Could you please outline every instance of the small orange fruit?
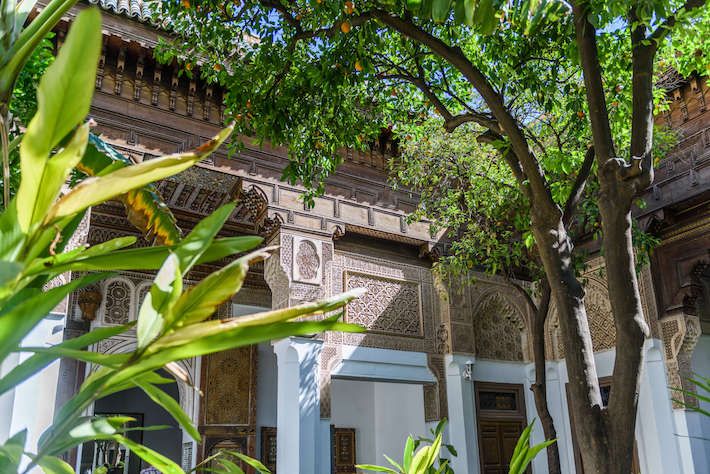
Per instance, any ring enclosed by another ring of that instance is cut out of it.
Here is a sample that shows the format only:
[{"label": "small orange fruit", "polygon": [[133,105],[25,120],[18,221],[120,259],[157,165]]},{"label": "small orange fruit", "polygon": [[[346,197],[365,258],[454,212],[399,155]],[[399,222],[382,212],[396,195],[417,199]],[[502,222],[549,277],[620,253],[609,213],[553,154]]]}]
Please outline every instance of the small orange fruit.
[{"label": "small orange fruit", "polygon": [[345,5],[344,9],[345,13],[349,15],[353,13],[354,11],[354,4],[353,2],[348,0],[348,1],[345,2]]},{"label": "small orange fruit", "polygon": [[362,65],[359,61],[360,60],[356,60],[355,64],[354,66],[357,71],[361,71],[363,70],[363,66]]},{"label": "small orange fruit", "polygon": [[215,64],[213,67],[214,70],[217,71],[221,71],[222,69],[222,65],[220,64]]},{"label": "small orange fruit", "polygon": [[192,69],[192,64],[188,62],[188,63],[185,64],[185,69],[189,71],[193,70]]},{"label": "small orange fruit", "polygon": [[582,111],[578,111],[577,114],[577,116],[581,119],[585,117],[585,113]]},{"label": "small orange fruit", "polygon": [[351,31],[351,26],[349,22],[347,21],[343,21],[345,22],[341,23],[340,28],[342,32],[347,34],[348,33]]},{"label": "small orange fruit", "polygon": [[182,6],[187,9],[190,8],[190,1],[188,0],[182,0]]},{"label": "small orange fruit", "polygon": [[611,102],[612,107],[616,107],[615,108],[619,106],[619,102],[615,100]]}]

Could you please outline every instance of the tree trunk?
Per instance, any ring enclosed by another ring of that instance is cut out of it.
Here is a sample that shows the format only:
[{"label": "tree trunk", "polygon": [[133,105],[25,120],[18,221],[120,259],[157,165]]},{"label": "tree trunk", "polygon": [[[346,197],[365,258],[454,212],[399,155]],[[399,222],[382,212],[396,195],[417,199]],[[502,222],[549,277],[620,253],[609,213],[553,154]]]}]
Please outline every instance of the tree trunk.
[{"label": "tree trunk", "polygon": [[612,464],[610,472],[623,474],[630,473],[637,411],[638,389],[641,367],[643,360],[643,343],[648,334],[648,328],[643,315],[635,268],[632,239],[630,202],[631,197],[623,181],[617,178],[618,174],[606,166],[604,172],[612,175],[600,178],[600,192],[599,207],[602,220],[604,255],[610,302],[615,321],[616,333],[616,348],[614,370],[608,409],[609,420],[608,424],[609,438],[614,441],[610,446]]},{"label": "tree trunk", "polygon": [[[536,381],[531,388],[534,395],[536,410],[540,420],[546,440],[558,439],[553,419],[549,411],[546,391],[547,387],[546,382],[545,337],[545,323],[549,309],[551,294],[549,284],[543,280],[541,299],[535,311],[532,332],[532,339]],[[546,448],[549,474],[561,474],[561,470],[558,443],[554,443]]]},{"label": "tree trunk", "polygon": [[565,356],[569,381],[570,404],[568,409],[574,414],[576,439],[582,455],[586,474],[596,473],[607,474],[612,472],[606,425],[602,412],[603,408],[595,364],[591,338],[584,301],[584,291],[576,276],[572,260],[572,242],[559,215],[555,219],[533,210],[533,229],[541,258],[556,306],[562,337],[565,347]]}]

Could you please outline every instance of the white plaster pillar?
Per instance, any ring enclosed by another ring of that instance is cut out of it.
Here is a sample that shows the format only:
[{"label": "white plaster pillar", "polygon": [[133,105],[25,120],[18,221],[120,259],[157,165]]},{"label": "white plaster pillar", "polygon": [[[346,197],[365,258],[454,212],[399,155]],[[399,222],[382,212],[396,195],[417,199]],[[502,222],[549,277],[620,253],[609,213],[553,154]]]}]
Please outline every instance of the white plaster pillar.
[{"label": "white plaster pillar", "polygon": [[463,379],[466,368],[466,362],[475,361],[474,357],[446,354],[445,359],[447,397],[448,401],[449,441],[457,450],[458,456],[451,459],[451,465],[455,472],[460,473],[479,474],[480,470],[478,443],[477,439],[475,406],[472,381]]},{"label": "white plaster pillar", "polygon": [[685,466],[679,452],[679,442],[673,416],[663,355],[663,347],[662,342],[656,339],[648,339],[645,344],[646,348],[645,360],[642,368],[637,417],[636,436],[642,471],[646,474],[660,474],[673,472],[689,474],[694,473]]},{"label": "white plaster pillar", "polygon": [[[320,436],[320,410],[319,365],[322,341],[307,338],[291,337],[273,343],[277,359],[278,380],[277,387],[277,472],[300,474],[309,474],[321,472],[318,468],[320,463],[318,452]],[[322,448],[329,450],[329,445]]]}]

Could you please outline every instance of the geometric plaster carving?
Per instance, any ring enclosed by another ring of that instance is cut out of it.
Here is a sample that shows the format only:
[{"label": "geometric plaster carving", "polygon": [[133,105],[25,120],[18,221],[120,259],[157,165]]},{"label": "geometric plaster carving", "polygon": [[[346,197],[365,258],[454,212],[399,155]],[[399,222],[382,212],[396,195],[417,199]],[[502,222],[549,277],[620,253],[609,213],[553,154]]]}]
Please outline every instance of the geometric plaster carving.
[{"label": "geometric plaster carving", "polygon": [[523,317],[517,307],[499,292],[495,291],[486,296],[477,307],[473,318],[476,356],[485,359],[519,361],[525,360],[527,351],[524,347],[526,329]]},{"label": "geometric plaster carving", "polygon": [[346,310],[346,320],[363,326],[369,331],[402,336],[423,337],[423,326],[420,301],[419,283],[411,281],[389,279],[376,276],[345,271],[345,284],[346,290],[363,287],[367,289],[367,293],[349,304]]},{"label": "geometric plaster carving", "polygon": [[[588,273],[584,275],[584,303],[594,352],[604,351],[615,348],[616,343],[616,329],[607,290],[606,283],[602,280],[592,276]],[[550,308],[546,322],[545,339],[546,359],[564,359],[566,353],[559,323],[559,317],[554,299],[550,303]]]},{"label": "geometric plaster carving", "polygon": [[694,385],[687,380],[693,376],[691,365],[692,355],[701,333],[700,321],[698,317],[679,311],[674,314],[666,316],[660,319],[661,334],[664,345],[667,372],[671,389],[671,396],[674,408],[697,407],[697,398],[678,390],[683,390],[693,393],[695,389]]}]

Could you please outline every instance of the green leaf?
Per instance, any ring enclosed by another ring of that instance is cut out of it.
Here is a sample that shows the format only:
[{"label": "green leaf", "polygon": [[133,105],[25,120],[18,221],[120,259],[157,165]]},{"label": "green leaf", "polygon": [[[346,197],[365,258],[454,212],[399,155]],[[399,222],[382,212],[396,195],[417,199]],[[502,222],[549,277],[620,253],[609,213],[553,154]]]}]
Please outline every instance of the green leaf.
[{"label": "green leaf", "polygon": [[410,469],[412,461],[412,457],[414,452],[414,440],[412,436],[408,436],[405,445],[404,449],[403,462],[402,461],[403,466],[402,470],[406,472]]},{"label": "green leaf", "polygon": [[107,274],[92,274],[40,293],[21,302],[12,308],[3,307],[0,316],[0,360],[2,360],[19,345],[22,340],[35,326],[41,320],[53,309],[70,293],[105,278]]},{"label": "green leaf", "polygon": [[[73,23],[65,42],[56,59],[42,77],[37,91],[38,109],[34,118],[30,121],[20,147],[22,181],[17,194],[18,220],[21,229],[26,233],[33,224],[44,218],[48,196],[42,195],[44,186],[58,181],[58,174],[76,159],[76,152],[80,149],[82,155],[86,141],[85,130],[73,146],[71,152],[54,164],[57,169],[47,168],[50,162],[47,158],[52,149],[74,128],[82,121],[88,112],[95,85],[95,77],[101,45],[101,16],[97,9],[91,8],[81,12]],[[55,190],[49,189],[46,194],[52,195]]]},{"label": "green leaf", "polygon": [[[200,339],[187,339],[182,344],[159,348],[145,357],[141,361],[126,368],[116,379],[116,383],[120,383],[139,374],[158,369],[170,362],[250,345],[270,340],[299,335],[311,335],[326,331],[359,332],[364,331],[361,326],[339,322],[336,317],[315,322],[291,322],[242,327],[227,326],[221,331],[214,332],[210,331],[209,335],[201,335],[199,330],[190,333]],[[151,352],[163,339],[151,347]]]},{"label": "green leaf", "polygon": [[241,460],[248,465],[256,470],[259,474],[270,474],[270,470],[259,461],[244,454],[237,451],[230,451],[231,455],[236,457]]},{"label": "green leaf", "polygon": [[233,329],[244,328],[252,326],[265,326],[272,323],[277,323],[290,320],[305,315],[312,315],[323,314],[337,309],[343,306],[353,299],[363,294],[365,290],[355,289],[350,291],[321,300],[288,308],[273,310],[226,320],[212,320],[183,327],[161,338],[156,344],[154,350],[160,350],[167,347],[179,346],[192,341],[198,341],[205,337],[217,335]]},{"label": "green leaf", "polygon": [[57,457],[51,456],[44,456],[36,459],[36,464],[40,466],[45,473],[46,474],[75,474],[74,469],[67,463],[63,460]]},{"label": "green leaf", "polygon": [[156,468],[163,474],[184,474],[184,471],[176,464],[171,460],[163,455],[143,445],[137,443],[122,435],[114,435],[111,438],[126,446],[130,451],[138,456],[149,464]]},{"label": "green leaf", "polygon": [[447,18],[450,10],[451,0],[433,0],[432,7],[432,18],[435,22],[439,23],[443,23]]},{"label": "green leaf", "polygon": [[192,151],[167,156],[147,161],[128,167],[119,169],[104,176],[89,178],[83,181],[60,199],[53,205],[45,219],[45,223],[51,223],[60,218],[82,211],[86,208],[116,197],[155,181],[174,175],[188,168],[199,161],[205,158],[219,147],[233,131],[233,125],[224,129],[211,140]]},{"label": "green leaf", "polygon": [[201,220],[185,238],[180,243],[175,249],[175,253],[178,258],[180,271],[184,274],[188,272],[199,259],[211,243],[224,224],[236,207],[236,203],[228,203],[215,210],[212,214]]},{"label": "green leaf", "polygon": [[58,346],[51,347],[26,347],[21,349],[22,352],[31,352],[37,354],[48,354],[56,358],[65,357],[112,368],[118,368],[123,364],[128,361],[131,355],[127,353],[106,354],[89,351],[74,349]]},{"label": "green leaf", "polygon": [[[160,268],[169,254],[176,247],[154,246],[113,251],[107,255],[94,255],[83,253],[77,256],[75,260],[55,266],[51,268],[53,273],[61,273],[68,270],[75,271],[149,270]],[[234,254],[247,251],[261,243],[263,239],[253,236],[241,236],[215,239],[198,260],[197,264],[213,262]]]},{"label": "green leaf", "polygon": [[479,0],[478,5],[474,13],[474,23],[479,26],[482,34],[487,35],[491,34],[496,28],[498,21],[497,17],[495,15],[495,8],[493,0]]},{"label": "green leaf", "polygon": [[27,428],[10,437],[3,445],[0,445],[0,472],[5,473],[12,473],[17,472],[25,447],[27,435]]},{"label": "green leaf", "polygon": [[195,286],[189,289],[180,296],[174,308],[173,316],[176,325],[183,326],[203,321],[213,314],[219,306],[230,299],[232,295],[239,291],[246,276],[250,265],[255,261],[267,258],[270,253],[260,250],[247,255],[236,260],[219,270],[211,274]]},{"label": "green leaf", "polygon": [[358,464],[360,465],[356,465],[356,468],[364,470],[372,471],[377,472],[384,472],[394,474],[401,474],[396,471],[390,468],[385,467],[381,466],[366,464]]},{"label": "green leaf", "polygon": [[156,276],[153,283],[140,308],[137,325],[137,347],[139,351],[145,348],[163,331],[165,322],[171,317],[172,307],[178,299],[182,291],[182,274],[180,270],[178,257],[175,253],[171,253]]},{"label": "green leaf", "polygon": [[[62,355],[55,353],[36,353],[12,369],[10,372],[0,379],[0,395],[18,385],[46,367]],[[53,347],[59,347],[69,349],[82,349],[101,340],[109,338],[122,333],[134,325],[129,323],[128,325],[109,327],[97,328],[87,333],[75,338],[67,340]]]},{"label": "green leaf", "polygon": [[[146,239],[154,238],[155,243],[162,245],[175,245],[181,240],[181,232],[176,223],[176,219],[153,185],[149,184],[141,188],[136,189],[118,197],[126,208],[129,222],[142,232]],[[102,176],[114,170],[133,165],[132,161],[124,156],[110,145],[94,134],[89,134],[89,141],[86,151],[77,169],[89,176]]]},{"label": "green leaf", "polygon": [[199,432],[192,422],[190,418],[182,409],[177,401],[171,396],[150,383],[136,380],[136,385],[140,387],[154,402],[166,410],[197,442],[200,442],[201,437]]},{"label": "green leaf", "polygon": [[385,454],[383,454],[383,456],[392,466],[401,471],[404,472],[404,470],[402,466],[391,458]]}]

